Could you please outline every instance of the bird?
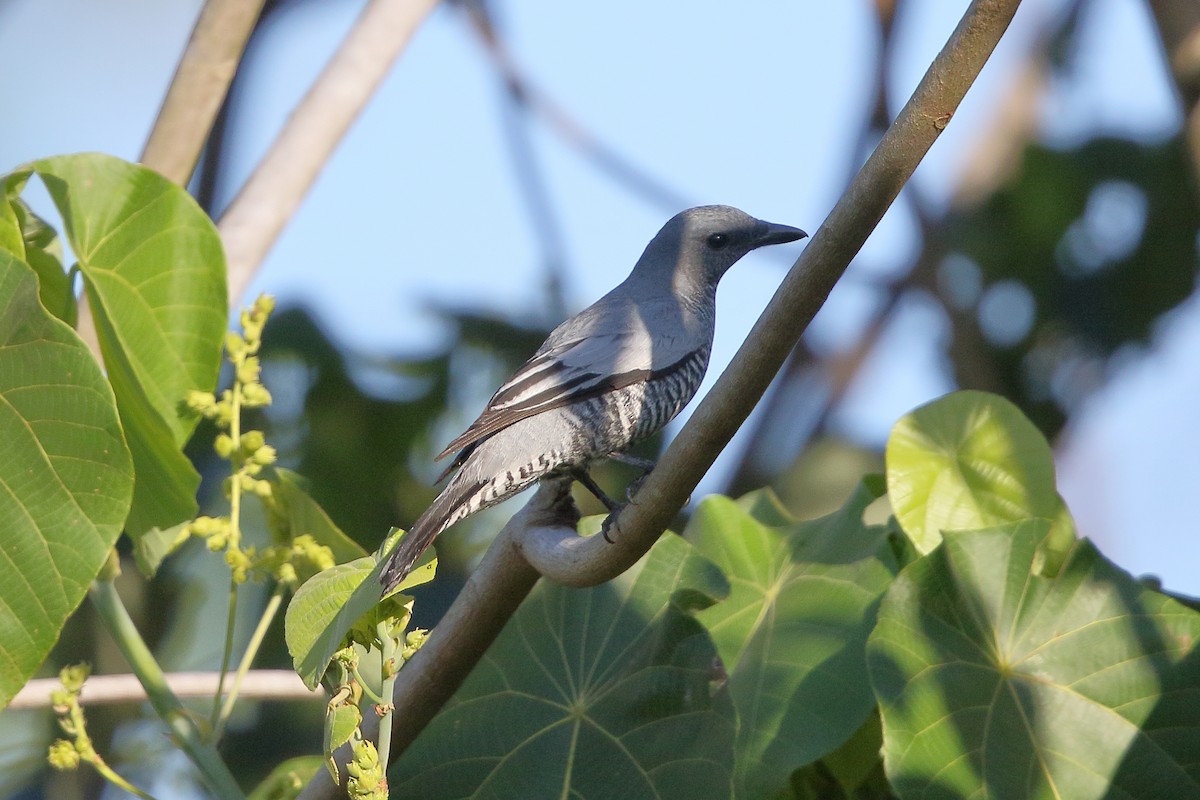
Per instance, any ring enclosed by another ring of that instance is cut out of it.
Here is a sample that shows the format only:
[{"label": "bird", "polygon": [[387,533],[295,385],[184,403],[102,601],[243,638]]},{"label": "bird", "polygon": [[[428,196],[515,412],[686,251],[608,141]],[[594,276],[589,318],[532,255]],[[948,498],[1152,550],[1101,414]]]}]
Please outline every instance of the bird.
[{"label": "bird", "polygon": [[[654,236],[626,279],[596,302],[556,327],[531,358],[498,388],[479,417],[437,456],[437,461],[455,454],[439,481],[454,475],[387,557],[379,578],[386,596],[395,590],[433,539],[457,521],[515,495],[542,478],[569,474],[595,492],[599,491],[586,475],[588,466],[607,457],[619,458],[630,445],[657,432],[679,413],[695,395],[707,370],[714,336],[717,284],[726,271],[748,252],[761,247],[797,241],[808,235],[798,228],[763,221],[731,206],[708,204],[678,212]],[[610,512],[617,506],[606,499]]]}]

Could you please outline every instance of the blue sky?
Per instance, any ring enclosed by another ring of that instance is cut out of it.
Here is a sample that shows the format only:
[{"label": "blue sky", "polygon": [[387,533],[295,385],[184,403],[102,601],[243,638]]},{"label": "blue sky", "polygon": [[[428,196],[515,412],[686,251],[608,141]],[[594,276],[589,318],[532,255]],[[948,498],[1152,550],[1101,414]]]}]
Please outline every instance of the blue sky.
[{"label": "blue sky", "polygon": [[[585,128],[691,203],[728,202],[761,217],[815,231],[847,179],[874,57],[875,39],[866,2],[637,3],[625,0],[598,4],[511,2],[499,3],[502,28],[517,63]],[[544,267],[504,142],[496,77],[459,13],[443,7],[423,27],[366,114],[360,119],[272,253],[252,289],[311,305],[339,341],[357,350],[422,351],[448,335],[429,311],[431,303],[527,310],[541,302]],[[1200,386],[1200,314],[1194,301],[1164,324],[1147,359],[1124,367],[1073,423],[1060,446],[1061,487],[1086,533],[1131,571],[1161,573],[1170,587],[1200,593],[1190,500],[1200,488],[1193,455],[1200,447],[1194,399]],[[194,0],[9,0],[0,4],[0,49],[23,77],[0,84],[2,107],[18,110],[0,137],[0,167],[55,153],[96,149],[136,159],[200,4]],[[1090,5],[1078,81],[1050,88],[1039,122],[1043,138],[1065,144],[1102,131],[1162,139],[1180,123],[1144,4],[1138,0],[1094,0]],[[581,308],[621,279],[670,212],[598,173],[542,125],[531,128],[568,254],[563,273],[567,305]],[[356,15],[360,2],[320,0],[282,16],[262,40],[232,152],[236,172],[246,175]],[[915,300],[901,317],[849,399],[838,423],[862,441],[879,445],[895,418],[952,386],[938,349],[943,323],[930,306]],[[979,134],[993,124],[997,104],[1031,40],[1063,2],[1026,3],[995,57],[915,177],[911,188],[934,209],[944,206]],[[882,223],[812,329],[814,346],[833,350],[851,341],[877,296],[868,279],[903,268],[918,246],[903,201]],[[800,244],[748,256],[723,282],[711,383],[770,296]],[[957,20],[965,3],[911,0],[898,32],[899,60],[888,82],[893,110],[905,99]]]}]

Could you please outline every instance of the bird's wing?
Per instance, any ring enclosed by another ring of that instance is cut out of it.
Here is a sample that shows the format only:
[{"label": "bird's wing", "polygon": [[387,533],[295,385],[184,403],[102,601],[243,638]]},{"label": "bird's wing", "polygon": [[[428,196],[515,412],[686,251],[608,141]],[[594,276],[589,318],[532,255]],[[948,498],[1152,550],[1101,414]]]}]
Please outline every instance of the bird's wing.
[{"label": "bird's wing", "polygon": [[598,334],[561,342],[538,352],[498,389],[479,418],[436,458],[441,459],[525,418],[583,399],[646,380],[652,376],[656,357],[643,330],[618,333]]}]

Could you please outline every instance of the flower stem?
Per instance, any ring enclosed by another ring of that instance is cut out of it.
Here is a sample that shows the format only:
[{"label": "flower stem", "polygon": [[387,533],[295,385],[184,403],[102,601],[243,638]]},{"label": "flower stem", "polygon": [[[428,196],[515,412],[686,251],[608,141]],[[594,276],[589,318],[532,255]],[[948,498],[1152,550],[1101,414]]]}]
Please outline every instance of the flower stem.
[{"label": "flower stem", "polygon": [[386,771],[390,749],[392,728],[391,719],[394,708],[392,701],[397,672],[400,666],[396,663],[398,647],[392,632],[393,622],[385,620],[376,627],[381,646],[381,657],[383,678],[380,694],[383,700],[379,707],[385,712],[381,715],[377,750],[380,762]]},{"label": "flower stem", "polygon": [[152,706],[158,715],[167,725],[177,743],[197,767],[214,795],[222,800],[244,800],[244,796],[233,776],[213,746],[206,741],[192,719],[167,684],[161,668],[136,628],[113,583],[107,580],[96,580],[90,587],[89,596],[101,620],[145,690]]},{"label": "flower stem", "polygon": [[210,727],[213,742],[217,741],[219,737],[219,728],[225,684],[232,656],[233,643],[237,611],[237,584],[231,580],[229,593],[227,625],[225,633],[223,654],[218,676],[218,682],[216,692],[213,699],[213,707],[210,717]]},{"label": "flower stem", "polygon": [[[230,391],[230,425],[229,434],[232,444],[231,462],[234,468],[230,486],[229,538],[226,544],[226,550],[240,548],[240,517],[242,488],[240,479],[241,465],[239,461],[241,430],[240,414],[242,397],[242,382],[235,377]],[[232,658],[233,643],[236,621],[238,588],[237,581],[231,578],[228,608],[228,618],[217,690],[214,699],[210,723],[213,741],[218,741],[223,725],[223,699],[225,682]],[[241,362],[235,361],[235,367]]]},{"label": "flower stem", "polygon": [[231,688],[224,700],[214,726],[212,738],[214,742],[219,741],[227,721],[231,714],[243,680],[253,662],[269,628],[281,605],[285,590],[283,585],[279,584],[269,599],[257,626],[251,637],[246,650],[240,662]]}]

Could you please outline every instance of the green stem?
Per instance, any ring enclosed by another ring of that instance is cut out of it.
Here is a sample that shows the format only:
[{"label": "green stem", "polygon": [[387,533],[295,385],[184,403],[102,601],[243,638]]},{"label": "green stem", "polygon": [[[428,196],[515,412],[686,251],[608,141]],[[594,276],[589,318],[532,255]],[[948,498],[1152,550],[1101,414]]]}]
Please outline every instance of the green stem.
[{"label": "green stem", "polygon": [[377,704],[382,704],[384,701],[381,695],[375,693],[364,679],[356,665],[353,669],[353,675],[359,686],[362,690],[369,700]]},{"label": "green stem", "polygon": [[[231,463],[234,467],[230,487],[230,501],[229,536],[226,549],[240,549],[241,470],[240,455],[240,412],[242,397],[242,386],[236,375],[231,388],[230,407],[230,427],[229,434],[232,444]],[[237,601],[237,583],[231,579],[227,625],[223,654],[210,722],[214,742],[218,740],[222,726],[224,685],[231,662],[236,621]],[[231,359],[236,371],[243,356]]]},{"label": "green stem", "polygon": [[206,741],[192,719],[169,687],[160,666],[137,630],[112,582],[99,580],[92,583],[89,594],[92,603],[106,628],[145,690],[152,706],[171,731],[174,739],[197,767],[205,781],[216,796],[222,800],[244,800],[244,796],[236,781],[214,747]]},{"label": "green stem", "polygon": [[109,766],[104,760],[98,757],[90,762],[100,775],[108,781],[124,791],[144,800],[157,800],[154,796],[136,787]]},{"label": "green stem", "polygon": [[249,641],[245,652],[239,664],[230,692],[226,695],[214,728],[212,737],[214,742],[220,740],[226,723],[231,714],[243,680],[253,662],[269,628],[281,605],[285,591],[284,585],[279,584],[269,599],[258,624]]},{"label": "green stem", "polygon": [[229,594],[227,623],[222,660],[218,676],[218,682],[213,702],[213,706],[210,718],[210,729],[213,733],[211,738],[215,743],[219,738],[218,729],[220,722],[225,683],[232,655],[237,609],[237,584],[231,580]]},{"label": "green stem", "polygon": [[396,640],[392,636],[392,621],[385,620],[377,625],[377,632],[381,645],[381,675],[385,676],[382,682],[380,694],[384,701],[381,706],[386,712],[381,715],[377,751],[386,774],[391,743],[392,731],[391,719],[394,708],[392,701],[397,672],[400,667],[396,662],[398,648]]}]

